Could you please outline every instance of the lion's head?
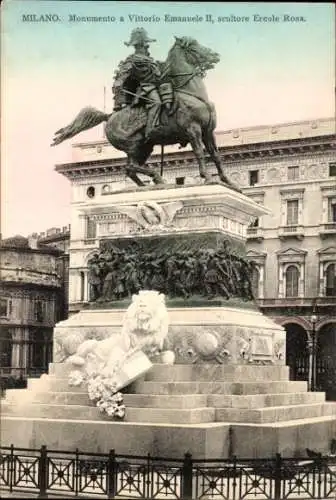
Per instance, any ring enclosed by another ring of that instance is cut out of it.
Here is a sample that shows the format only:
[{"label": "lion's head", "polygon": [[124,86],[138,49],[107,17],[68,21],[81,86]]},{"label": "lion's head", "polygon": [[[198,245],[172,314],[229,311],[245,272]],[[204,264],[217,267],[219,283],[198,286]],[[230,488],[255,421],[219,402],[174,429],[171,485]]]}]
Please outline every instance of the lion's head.
[{"label": "lion's head", "polygon": [[132,302],[126,312],[123,325],[123,332],[127,335],[134,335],[139,338],[146,337],[146,344],[157,344],[160,349],[162,349],[163,342],[168,332],[168,313],[165,304],[165,296],[157,291],[149,290],[144,290],[132,296]]}]

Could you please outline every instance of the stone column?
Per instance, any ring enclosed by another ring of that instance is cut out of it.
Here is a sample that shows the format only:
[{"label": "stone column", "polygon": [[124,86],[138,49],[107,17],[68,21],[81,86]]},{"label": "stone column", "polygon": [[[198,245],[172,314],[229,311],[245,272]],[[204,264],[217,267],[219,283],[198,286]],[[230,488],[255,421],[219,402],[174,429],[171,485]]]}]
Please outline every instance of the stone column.
[{"label": "stone column", "polygon": [[32,350],[32,348],[30,348],[29,339],[29,329],[27,328],[22,331],[21,341],[22,339],[21,347],[22,367],[26,369],[30,368],[30,357]]},{"label": "stone column", "polygon": [[320,221],[324,224],[328,222],[328,197],[325,195],[323,195],[322,198],[322,221]]},{"label": "stone column", "polygon": [[76,284],[76,300],[77,302],[81,301],[82,289],[82,281],[81,272],[83,271],[77,271]]},{"label": "stone column", "polygon": [[284,271],[283,266],[284,265],[280,264],[279,269],[279,275],[278,292],[278,298],[283,298],[284,296],[284,286],[283,279]]},{"label": "stone column", "polygon": [[12,335],[12,344],[11,363],[11,367],[15,369],[16,368],[20,368],[20,343],[19,345],[20,337],[20,330],[21,329],[17,328],[16,329],[12,329],[11,333]]},{"label": "stone column", "polygon": [[18,327],[14,329],[12,336],[13,341],[12,350],[12,375],[18,376],[26,370],[29,365],[29,346],[26,338],[29,333],[28,329]]},{"label": "stone column", "polygon": [[75,270],[71,269],[69,273],[69,302],[72,303],[77,301],[77,285],[78,277],[77,270]]},{"label": "stone column", "polygon": [[95,225],[96,226],[95,233],[95,238],[96,240],[100,238],[101,234],[102,230],[101,232],[101,225],[100,221],[99,221],[96,219],[94,219]]},{"label": "stone column", "polygon": [[302,265],[301,263],[300,268],[299,283],[298,290],[298,294],[299,298],[303,298],[304,296],[304,283],[305,285],[304,275],[305,271],[303,263]]},{"label": "stone column", "polygon": [[313,369],[313,344],[312,333],[311,331],[307,331],[307,345],[309,356],[308,375],[308,390],[311,391],[312,389]]},{"label": "stone column", "polygon": [[265,266],[261,265],[259,267],[259,297],[257,298],[263,299],[264,297],[264,267]]},{"label": "stone column", "polygon": [[298,206],[298,225],[302,225],[304,223],[303,218],[303,197],[301,196],[299,197]]},{"label": "stone column", "polygon": [[86,269],[84,272],[84,301],[87,302],[89,301],[89,289],[88,276],[88,272]]}]

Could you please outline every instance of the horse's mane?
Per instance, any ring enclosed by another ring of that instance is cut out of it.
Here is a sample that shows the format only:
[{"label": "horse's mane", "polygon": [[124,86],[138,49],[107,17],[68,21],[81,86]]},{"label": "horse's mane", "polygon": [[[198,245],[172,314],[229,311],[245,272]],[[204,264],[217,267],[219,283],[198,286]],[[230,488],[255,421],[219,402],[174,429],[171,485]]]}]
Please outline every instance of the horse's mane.
[{"label": "horse's mane", "polygon": [[191,37],[184,36],[180,38],[176,38],[176,41],[173,46],[170,50],[168,54],[167,63],[169,63],[169,59],[175,55],[178,48],[184,53],[185,59],[188,63],[195,67],[199,73],[199,76],[204,77],[207,71],[211,69],[219,62],[220,58],[219,54],[210,49],[203,46],[199,44],[197,40]]}]

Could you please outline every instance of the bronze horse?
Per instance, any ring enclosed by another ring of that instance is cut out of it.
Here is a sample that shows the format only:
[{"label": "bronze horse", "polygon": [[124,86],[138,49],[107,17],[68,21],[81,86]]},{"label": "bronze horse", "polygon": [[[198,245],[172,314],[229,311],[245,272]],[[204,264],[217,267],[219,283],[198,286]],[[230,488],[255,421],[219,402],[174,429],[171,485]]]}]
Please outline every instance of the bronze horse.
[{"label": "bronze horse", "polygon": [[146,111],[144,106],[136,107],[128,106],[109,115],[91,107],[83,108],[70,125],[56,132],[52,147],[74,136],[84,130],[89,129],[101,123],[106,121],[105,131],[108,141],[117,149],[123,151],[127,154],[126,174],[139,185],[144,185],[137,173],[149,175],[155,184],[160,184],[164,182],[159,172],[146,166],[146,161],[152,152],[155,145],[163,145],[180,144],[184,146],[190,143],[198,162],[200,175],[207,183],[211,182],[212,178],[207,171],[205,162],[204,147],[216,166],[220,180],[228,185],[237,189],[229,180],[225,174],[217,148],[214,135],[216,124],[216,112],[213,104],[209,101],[203,79],[207,70],[211,69],[219,60],[219,55],[211,50],[200,45],[195,39],[187,37],[176,38],[176,42],[170,50],[167,59],[163,65],[163,70],[172,82],[174,90],[174,112],[169,115],[163,109],[160,125],[153,129],[149,138],[145,138]]}]

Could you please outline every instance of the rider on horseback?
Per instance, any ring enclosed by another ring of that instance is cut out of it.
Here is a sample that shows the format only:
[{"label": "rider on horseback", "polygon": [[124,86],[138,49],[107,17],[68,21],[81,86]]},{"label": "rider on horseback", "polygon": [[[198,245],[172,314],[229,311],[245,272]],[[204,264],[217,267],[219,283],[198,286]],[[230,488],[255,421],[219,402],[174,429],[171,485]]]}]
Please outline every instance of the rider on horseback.
[{"label": "rider on horseback", "polygon": [[147,110],[146,139],[155,127],[159,125],[160,114],[162,105],[166,108],[168,114],[172,112],[173,94],[173,88],[171,82],[165,81],[165,73],[161,70],[162,63],[157,62],[150,56],[149,49],[149,43],[157,41],[149,38],[147,32],[142,28],[137,28],[132,31],[130,41],[124,44],[128,46],[134,46],[136,52],[120,62],[112,88],[115,104],[114,111],[118,111],[124,107],[129,105],[134,106],[144,103]]},{"label": "rider on horseback", "polygon": [[207,71],[213,68],[219,61],[219,54],[199,44],[196,39],[189,37],[176,37],[164,63],[157,62],[149,54],[148,46],[151,41],[143,28],[138,28],[132,31],[131,39],[127,44],[135,47],[135,53],[120,63],[113,89],[115,97],[115,112],[106,113],[89,106],[84,107],[70,124],[56,131],[53,140],[53,146],[73,137],[84,130],[88,130],[106,121],[105,132],[106,136],[111,145],[127,154],[127,161],[125,165],[126,174],[139,185],[145,184],[137,174],[143,174],[151,177],[154,183],[160,184],[164,182],[161,175],[146,163],[155,146],[160,144],[163,157],[163,145],[180,144],[185,147],[189,142],[197,160],[200,176],[206,182],[212,182],[213,178],[207,170],[204,149],[216,166],[220,181],[236,189],[227,177],[216,144],[214,132],[216,125],[216,115],[214,106],[209,100],[203,80]]}]

